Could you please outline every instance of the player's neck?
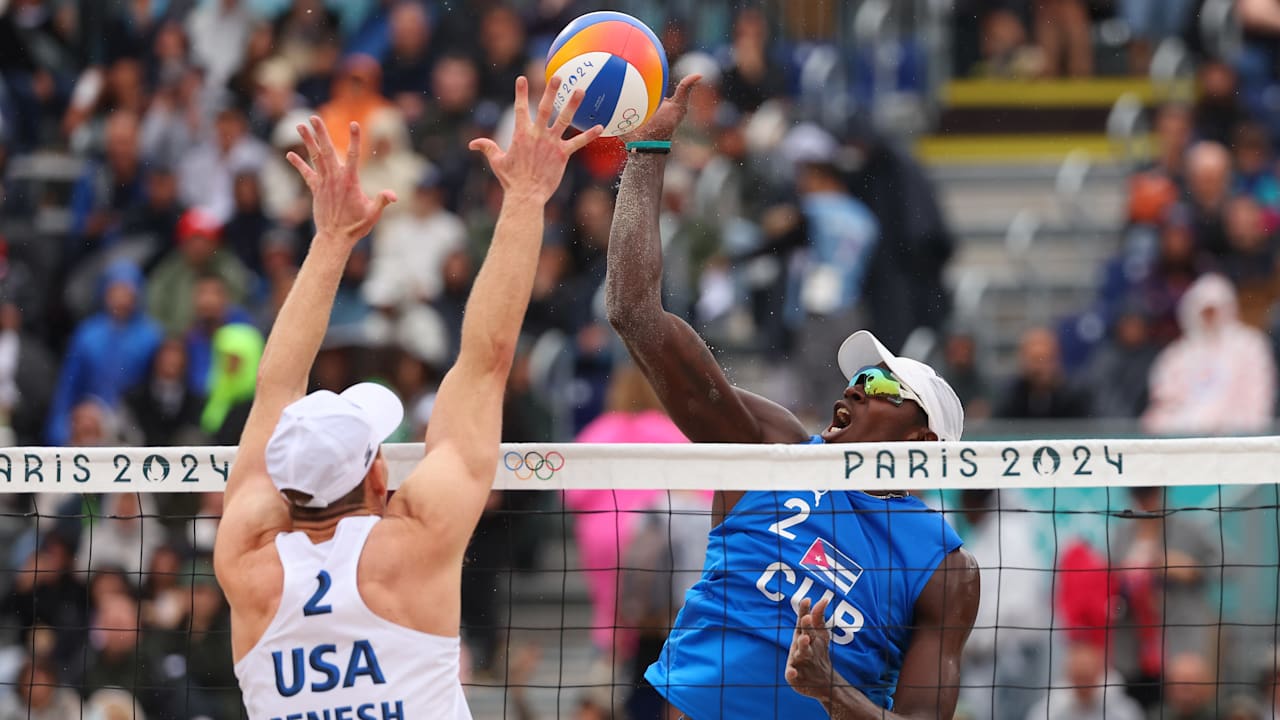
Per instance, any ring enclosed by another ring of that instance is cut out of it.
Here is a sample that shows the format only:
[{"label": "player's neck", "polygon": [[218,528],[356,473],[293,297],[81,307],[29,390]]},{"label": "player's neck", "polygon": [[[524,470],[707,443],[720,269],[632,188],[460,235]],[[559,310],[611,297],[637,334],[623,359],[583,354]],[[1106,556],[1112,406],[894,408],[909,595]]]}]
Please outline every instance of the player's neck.
[{"label": "player's neck", "polygon": [[348,518],[375,515],[379,514],[372,509],[365,507],[360,507],[328,518],[316,519],[294,519],[293,527],[294,531],[305,533],[313,544],[322,542],[332,539],[340,522]]}]

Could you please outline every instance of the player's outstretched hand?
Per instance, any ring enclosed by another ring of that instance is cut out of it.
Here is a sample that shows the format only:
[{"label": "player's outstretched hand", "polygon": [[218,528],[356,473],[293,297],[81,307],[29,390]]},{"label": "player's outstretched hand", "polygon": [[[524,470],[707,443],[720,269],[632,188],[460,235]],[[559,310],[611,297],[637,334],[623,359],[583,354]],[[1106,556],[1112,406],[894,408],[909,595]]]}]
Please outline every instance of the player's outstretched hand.
[{"label": "player's outstretched hand", "polygon": [[575,91],[552,124],[551,118],[561,81],[557,76],[547,84],[537,110],[536,118],[530,118],[527,77],[521,76],[515,82],[515,126],[510,146],[505,152],[490,138],[477,138],[469,144],[470,149],[484,154],[507,195],[517,195],[545,203],[558,188],[570,156],[600,136],[604,129],[598,125],[567,140],[563,137],[586,94],[581,90]]},{"label": "player's outstretched hand", "polygon": [[804,695],[823,701],[830,697],[832,687],[838,680],[831,662],[829,649],[831,634],[824,621],[824,614],[830,598],[824,597],[810,610],[811,601],[807,598],[801,600],[796,627],[785,670],[785,678],[792,688]]},{"label": "player's outstretched hand", "polygon": [[345,162],[339,158],[324,122],[318,116],[311,116],[309,125],[300,124],[296,127],[310,157],[310,165],[294,152],[287,153],[287,159],[300,173],[313,195],[313,215],[318,235],[344,241],[350,247],[370,232],[387,206],[397,200],[395,193],[384,189],[374,198],[369,198],[360,188],[357,168],[360,151],[360,127],[355,121],[350,124],[350,141]]},{"label": "player's outstretched hand", "polygon": [[701,74],[692,74],[682,79],[672,96],[663,100],[653,116],[635,131],[622,137],[625,142],[662,140],[670,140],[687,113],[689,97],[693,87],[701,80]]}]

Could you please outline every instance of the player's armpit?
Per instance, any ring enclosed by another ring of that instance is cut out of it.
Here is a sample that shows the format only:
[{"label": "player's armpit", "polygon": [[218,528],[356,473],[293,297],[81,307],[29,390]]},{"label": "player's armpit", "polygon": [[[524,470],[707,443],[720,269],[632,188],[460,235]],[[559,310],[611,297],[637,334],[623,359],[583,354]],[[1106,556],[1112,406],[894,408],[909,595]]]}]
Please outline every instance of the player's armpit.
[{"label": "player's armpit", "polygon": [[979,602],[980,580],[978,564],[967,550],[961,548],[951,552],[941,563],[916,601],[912,638],[905,656],[894,698],[894,715],[912,718],[952,718],[958,698],[962,652],[976,618]]}]

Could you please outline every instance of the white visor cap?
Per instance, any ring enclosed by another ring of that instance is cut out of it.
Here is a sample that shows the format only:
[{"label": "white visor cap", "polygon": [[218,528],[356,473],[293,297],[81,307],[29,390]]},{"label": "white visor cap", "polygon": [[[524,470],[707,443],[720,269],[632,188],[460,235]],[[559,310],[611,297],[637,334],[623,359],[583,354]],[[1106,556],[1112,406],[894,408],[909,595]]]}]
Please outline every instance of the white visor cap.
[{"label": "white visor cap", "polygon": [[917,395],[921,406],[928,417],[930,430],[941,440],[949,441],[960,440],[963,431],[964,417],[963,407],[952,387],[927,364],[907,358],[899,357],[888,351],[871,332],[861,330],[850,335],[842,344],[838,352],[838,362],[841,370],[847,379],[852,379],[857,370],[883,362],[898,380]]},{"label": "white visor cap", "polygon": [[266,448],[267,471],[278,491],[291,490],[311,496],[305,507],[325,508],[344,496],[361,483],[375,459],[379,447],[401,424],[404,412],[401,402],[391,390],[375,383],[359,383],[338,394],[323,390],[312,393],[294,402],[285,408]]}]

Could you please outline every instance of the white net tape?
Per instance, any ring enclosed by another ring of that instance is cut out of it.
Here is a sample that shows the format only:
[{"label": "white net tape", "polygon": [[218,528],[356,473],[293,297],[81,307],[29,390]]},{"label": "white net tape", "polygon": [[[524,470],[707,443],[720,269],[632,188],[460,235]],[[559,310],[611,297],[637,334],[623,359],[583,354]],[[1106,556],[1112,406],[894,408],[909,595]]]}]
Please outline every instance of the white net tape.
[{"label": "white net tape", "polygon": [[[1141,440],[1060,440],[992,442],[846,444],[823,446],[791,445],[719,445],[503,444],[494,487],[521,490],[591,489],[746,490],[940,490],[974,488],[1129,487],[1151,485],[1256,485],[1280,481],[1280,437]],[[0,492],[83,493],[124,492],[209,492],[223,489],[235,451],[234,447],[154,447],[146,448],[13,448],[0,453]],[[422,444],[384,445],[393,490],[408,476],[424,453]]]}]

